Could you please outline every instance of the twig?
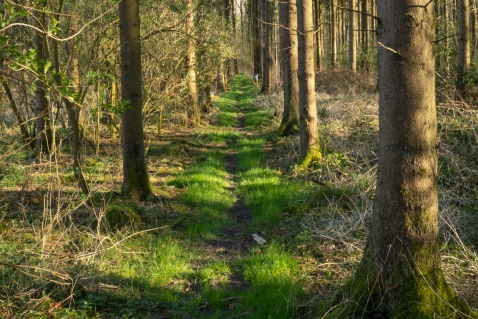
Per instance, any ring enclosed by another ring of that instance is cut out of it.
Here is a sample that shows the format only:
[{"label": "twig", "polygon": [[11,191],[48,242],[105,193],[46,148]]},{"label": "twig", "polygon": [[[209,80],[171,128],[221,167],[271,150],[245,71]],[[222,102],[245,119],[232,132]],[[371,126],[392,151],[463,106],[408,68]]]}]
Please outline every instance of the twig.
[{"label": "twig", "polygon": [[115,247],[124,241],[130,238],[139,234],[144,233],[169,227],[169,225],[165,225],[167,226],[158,227],[149,229],[134,233],[122,239],[115,243],[111,246],[104,249],[103,249],[82,255],[78,256],[77,259],[81,259],[91,257],[103,252],[107,251]]},{"label": "twig", "polygon": [[454,37],[458,35],[459,35],[459,33],[455,33],[457,34],[450,35],[440,39],[432,41],[432,43],[436,43],[449,38]]},{"label": "twig", "polygon": [[361,11],[340,6],[336,5],[333,5],[336,7],[343,10],[346,10],[362,14],[369,16],[379,21],[380,21],[379,17],[373,15],[366,12]]},{"label": "twig", "polygon": [[402,56],[399,52],[391,48],[386,46],[380,42],[377,42],[377,44],[385,49],[390,51],[400,56]]}]

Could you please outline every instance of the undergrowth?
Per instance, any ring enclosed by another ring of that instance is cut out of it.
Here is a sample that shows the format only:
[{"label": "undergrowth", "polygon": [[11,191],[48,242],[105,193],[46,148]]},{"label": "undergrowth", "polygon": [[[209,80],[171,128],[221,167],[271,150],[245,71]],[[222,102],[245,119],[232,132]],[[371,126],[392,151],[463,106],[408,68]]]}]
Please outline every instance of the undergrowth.
[{"label": "undergrowth", "polygon": [[[313,318],[315,309],[349,279],[360,260],[367,235],[375,188],[378,129],[378,96],[372,84],[359,85],[344,72],[336,78],[328,72],[318,83],[318,103],[319,127],[324,145],[324,161],[305,171],[297,169],[299,144],[298,136],[279,138],[274,133],[280,122],[281,95],[256,96],[256,89],[245,75],[231,82],[228,92],[215,99],[210,118],[212,125],[194,130],[165,127],[161,139],[156,136],[154,127],[147,129],[149,169],[156,196],[140,204],[120,198],[121,170],[118,149],[119,140],[105,140],[98,155],[89,150],[84,163],[84,172],[93,192],[88,198],[76,190],[66,148],[60,149],[53,162],[37,161],[15,143],[1,142],[0,188],[0,318]],[[447,279],[461,297],[476,309],[478,305],[476,286],[478,263],[477,250],[478,244],[476,190],[478,171],[476,130],[477,110],[452,101],[438,105],[440,145],[439,147],[440,231],[442,265]],[[246,205],[251,217],[241,225],[228,214],[238,205]],[[242,249],[225,248],[217,244],[226,239],[243,244]],[[237,157],[237,171],[230,171],[231,154]],[[266,240],[265,244],[253,242],[252,233]],[[117,215],[112,217],[107,213],[113,206]],[[237,129],[242,122],[246,129]]]}]

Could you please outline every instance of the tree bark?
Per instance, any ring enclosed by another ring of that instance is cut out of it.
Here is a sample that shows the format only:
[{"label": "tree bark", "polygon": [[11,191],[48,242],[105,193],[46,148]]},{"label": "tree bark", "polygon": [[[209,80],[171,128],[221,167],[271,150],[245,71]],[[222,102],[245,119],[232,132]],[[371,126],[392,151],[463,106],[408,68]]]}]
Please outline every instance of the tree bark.
[{"label": "tree bark", "polygon": [[33,147],[32,143],[32,139],[25,124],[25,122],[19,110],[18,109],[15,99],[14,99],[9,86],[6,80],[3,76],[0,76],[0,80],[10,103],[10,106],[15,115],[17,121],[17,125],[20,127],[20,131],[22,136],[22,141],[24,145],[32,146]]},{"label": "tree bark", "polygon": [[278,131],[279,135],[286,136],[293,134],[299,131],[299,93],[298,70],[298,48],[297,25],[297,7],[296,0],[288,0],[287,3],[282,4],[285,8],[285,13],[286,29],[284,29],[284,42],[283,46],[284,58],[284,79],[283,83],[284,87],[284,110],[281,124]]},{"label": "tree bark", "polygon": [[469,68],[471,59],[470,42],[470,13],[469,0],[457,0],[458,6],[458,34],[459,32],[458,41],[458,58],[457,81],[457,89],[458,93],[461,97],[465,97],[465,78],[464,78],[466,70]]},{"label": "tree bark", "polygon": [[187,12],[187,17],[186,24],[188,41],[187,58],[187,62],[188,74],[187,79],[189,91],[189,103],[188,116],[190,126],[195,126],[199,124],[200,120],[200,113],[197,90],[196,71],[196,55],[194,35],[194,28],[195,10],[193,9],[193,5],[192,0],[187,0],[186,4]]},{"label": "tree bark", "polygon": [[152,193],[152,188],[149,179],[146,163],[143,136],[142,107],[142,74],[141,57],[140,24],[138,0],[122,0],[119,4],[119,9],[121,72],[121,95],[122,101],[126,107],[122,115],[122,138],[123,160],[123,195],[135,199],[142,200]]},{"label": "tree bark", "polygon": [[[49,103],[46,96],[46,92],[43,75],[44,73],[46,60],[48,56],[47,52],[46,37],[44,33],[37,31],[36,30],[34,40],[37,52],[38,73],[38,77],[35,82],[35,106],[36,128],[36,152],[40,159],[44,155],[50,155],[53,150],[54,150],[52,130],[50,124]],[[45,13],[43,12],[39,14],[38,18],[42,25],[38,24],[38,27],[41,28],[46,25]]]},{"label": "tree bark", "polygon": [[435,95],[435,83],[433,41],[435,37],[434,9],[426,7],[428,0],[401,0],[397,1],[378,2],[378,17],[382,22],[378,30],[378,41],[388,48],[379,47],[379,156],[377,182],[370,232],[360,265],[353,278],[339,291],[334,302],[336,307],[328,313],[327,318],[345,317],[359,310],[359,316],[369,318],[458,318],[463,314],[458,311],[470,312],[464,304],[460,302],[445,280],[440,265],[438,234],[437,155],[438,146]]},{"label": "tree bark", "polygon": [[322,33],[321,18],[322,12],[320,0],[315,0],[314,2],[315,6],[314,15],[314,23],[316,31],[315,35],[316,53],[316,64],[317,68],[319,71],[323,69],[323,46]]},{"label": "tree bark", "polygon": [[259,18],[260,20],[260,0],[252,0],[252,7],[253,13],[252,11],[253,34],[254,58],[254,75],[262,75],[261,49],[261,34],[260,29],[261,31],[260,24]]},{"label": "tree bark", "polygon": [[368,17],[367,13],[368,9],[368,0],[362,0],[362,23],[361,27],[362,31],[362,49],[365,53],[366,52],[368,51],[369,39],[368,41],[369,36],[369,32]]},{"label": "tree bark", "polygon": [[[81,168],[81,155],[80,151],[81,141],[81,132],[79,120],[79,116],[81,108],[77,101],[71,101],[69,97],[63,96],[62,100],[67,111],[69,127],[71,135],[70,142],[73,161],[72,167],[74,175],[79,187],[85,195],[89,195],[89,188]],[[73,88],[70,92],[70,94],[79,93],[80,88],[79,83],[79,78],[80,74],[79,69],[79,61],[74,46],[67,42],[65,43],[66,51],[70,55],[69,67],[69,75],[72,80]],[[59,87],[64,86],[59,75],[60,74],[58,42],[54,40],[53,45],[53,52],[56,74],[55,79]]]},{"label": "tree bark", "polygon": [[349,0],[349,67],[352,71],[356,71],[356,62],[357,57],[356,46],[355,27],[354,10],[355,9],[354,0]]},{"label": "tree bark", "polygon": [[269,94],[271,91],[272,85],[271,85],[273,61],[272,56],[270,38],[272,30],[271,29],[271,6],[269,0],[262,0],[262,15],[263,47],[262,54],[263,52],[262,61],[262,83],[261,92]]},{"label": "tree bark", "polygon": [[[218,92],[224,92],[226,84],[225,83],[225,78],[224,74],[225,68],[224,66],[225,62],[222,56],[220,55],[219,59],[218,68],[216,79],[216,88]],[[221,26],[219,27],[223,28],[224,26],[222,22],[224,17],[223,13],[224,13],[223,3],[222,0],[216,0],[216,13],[219,18],[221,22]]]},{"label": "tree bark", "polygon": [[331,36],[330,34],[331,40],[330,38],[331,44],[331,62],[332,68],[336,68],[337,58],[337,31],[336,14],[335,1],[337,0],[330,0],[330,9]]},{"label": "tree bark", "polygon": [[301,167],[304,168],[308,166],[314,161],[320,160],[322,156],[319,143],[318,120],[317,115],[315,90],[314,53],[314,30],[312,6],[312,0],[297,0],[298,40],[298,61],[299,67],[298,71],[299,87],[299,102],[300,124],[300,151]]}]

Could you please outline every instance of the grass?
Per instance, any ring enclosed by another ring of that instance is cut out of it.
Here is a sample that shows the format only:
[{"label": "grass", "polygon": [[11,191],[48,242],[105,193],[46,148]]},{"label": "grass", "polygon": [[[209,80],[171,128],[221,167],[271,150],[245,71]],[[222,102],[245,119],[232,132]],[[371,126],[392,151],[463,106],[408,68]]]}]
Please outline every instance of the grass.
[{"label": "grass", "polygon": [[[120,227],[106,227],[105,211],[109,205],[126,212],[131,203],[120,200],[121,174],[117,140],[102,144],[100,155],[88,155],[84,162],[84,169],[93,190],[93,208],[68,178],[71,174],[68,154],[60,152],[55,163],[35,163],[23,150],[16,152],[8,144],[8,161],[1,163],[0,172],[0,318],[13,315],[17,318],[178,318],[313,318],[315,307],[337,290],[352,274],[360,259],[367,235],[375,188],[377,129],[377,93],[351,90],[338,84],[331,85],[318,94],[321,137],[325,148],[324,161],[305,171],[295,169],[298,158],[298,137],[278,138],[274,134],[280,118],[275,117],[281,104],[279,94],[255,97],[257,89],[246,76],[240,76],[230,83],[229,91],[214,100],[213,116],[215,124],[192,131],[165,127],[162,139],[147,134],[150,175],[159,197],[134,205],[140,220]],[[476,190],[478,171],[476,164],[476,111],[448,104],[439,107],[440,158],[439,163],[440,205],[440,232],[443,269],[460,296],[476,308],[478,304],[475,281],[478,248]],[[245,250],[226,249],[219,244],[239,222],[229,218],[228,211],[238,204],[246,205],[251,216],[234,235],[249,245]],[[231,152],[237,155],[237,170],[234,175],[226,163],[231,160]],[[262,245],[251,241],[252,232],[268,240]],[[247,133],[236,129],[241,116],[245,118]]]}]

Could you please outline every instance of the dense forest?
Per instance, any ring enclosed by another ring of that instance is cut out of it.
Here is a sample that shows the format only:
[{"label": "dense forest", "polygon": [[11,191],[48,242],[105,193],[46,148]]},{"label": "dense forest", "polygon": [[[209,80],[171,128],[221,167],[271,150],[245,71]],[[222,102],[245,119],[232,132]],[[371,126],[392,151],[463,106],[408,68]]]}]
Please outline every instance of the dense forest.
[{"label": "dense forest", "polygon": [[0,318],[478,318],[478,3],[473,0],[283,0],[110,0],[106,1],[64,0],[1,0],[0,9]]}]

